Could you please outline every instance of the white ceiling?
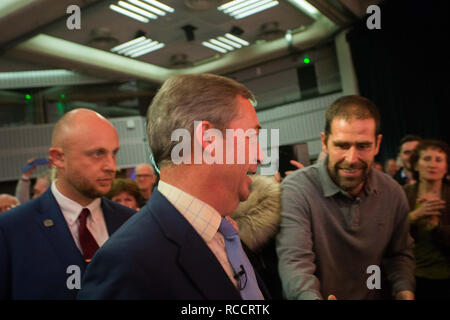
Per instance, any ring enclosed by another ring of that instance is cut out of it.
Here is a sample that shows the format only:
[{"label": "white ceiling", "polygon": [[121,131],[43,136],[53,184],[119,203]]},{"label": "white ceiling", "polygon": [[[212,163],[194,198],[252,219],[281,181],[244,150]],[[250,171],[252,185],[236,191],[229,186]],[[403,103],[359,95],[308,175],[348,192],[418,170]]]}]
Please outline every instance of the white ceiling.
[{"label": "white ceiling", "polygon": [[[295,7],[287,0],[279,0],[279,5],[251,16],[236,20],[216,10],[218,6],[229,1],[209,0],[160,0],[176,11],[145,24],[117,13],[109,9],[109,4],[116,4],[118,0],[0,0],[0,72],[63,68],[105,79],[139,79],[159,83],[174,73],[200,72],[229,73],[253,65],[286,55],[294,48],[298,50],[304,50],[333,35],[336,31],[349,25],[358,17],[362,16],[367,5],[380,2],[367,0],[309,0],[321,13],[313,17]],[[164,48],[134,59],[109,52],[112,47],[135,38],[138,32],[144,32],[146,36],[165,44]],[[251,43],[250,46],[225,54],[220,54],[201,45],[201,42],[228,33],[235,25],[244,31],[241,37]],[[70,5],[78,5],[81,9],[81,30],[69,30],[66,25],[66,21],[69,16],[65,10]],[[189,24],[195,27],[194,40],[188,41],[182,27]],[[267,40],[264,41],[263,25],[276,25],[280,32],[265,35]],[[184,57],[188,63],[177,67],[172,64],[173,57]],[[283,36],[288,29],[293,30],[293,39],[291,45]],[[204,9],[192,9],[193,5]]]}]

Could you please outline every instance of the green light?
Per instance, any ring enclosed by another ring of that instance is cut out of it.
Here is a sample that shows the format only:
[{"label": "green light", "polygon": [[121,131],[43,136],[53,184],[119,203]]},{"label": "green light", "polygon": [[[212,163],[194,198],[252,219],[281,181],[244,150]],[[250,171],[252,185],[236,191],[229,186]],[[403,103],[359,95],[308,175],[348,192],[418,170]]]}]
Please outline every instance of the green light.
[{"label": "green light", "polygon": [[305,56],[303,60],[303,61],[305,64],[309,64],[310,62],[310,58],[306,56]]},{"label": "green light", "polygon": [[62,102],[58,101],[57,103],[57,107],[58,113],[60,116],[64,115],[64,104]]},{"label": "green light", "polygon": [[66,95],[64,94],[62,94],[60,95],[61,99],[65,99],[66,97]]},{"label": "green light", "polygon": [[31,100],[31,95],[27,94],[25,96],[26,101],[27,100]]}]

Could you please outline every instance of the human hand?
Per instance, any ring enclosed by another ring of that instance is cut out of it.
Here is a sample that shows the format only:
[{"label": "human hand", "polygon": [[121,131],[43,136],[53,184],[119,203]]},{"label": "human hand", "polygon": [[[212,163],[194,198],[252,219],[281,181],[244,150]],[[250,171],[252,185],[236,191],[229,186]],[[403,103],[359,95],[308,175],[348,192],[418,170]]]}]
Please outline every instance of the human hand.
[{"label": "human hand", "polygon": [[[442,208],[437,210],[445,209],[446,202],[443,199],[442,201],[439,195],[435,193],[427,193],[419,197],[418,201],[421,202],[428,202],[433,203],[437,206],[442,206]],[[426,229],[430,230],[433,229],[439,225],[439,217],[441,214],[441,212],[437,212],[439,213],[425,217],[427,221]]]},{"label": "human hand", "polygon": [[304,167],[304,165],[299,162],[294,160],[290,160],[290,164],[292,164],[293,165],[299,169],[305,168]]},{"label": "human hand", "polygon": [[[34,166],[30,168],[30,169],[23,173],[23,176],[29,179],[34,171],[37,167],[37,165],[34,165]],[[32,158],[27,160],[26,164],[29,164],[36,160],[36,158]]]},{"label": "human hand", "polygon": [[440,210],[444,209],[446,202],[435,195],[428,194],[418,198],[417,201],[418,208],[410,212],[409,217],[410,221],[413,223],[421,219],[426,218],[430,221],[432,225],[436,226],[438,222],[439,217],[441,214]]},{"label": "human hand", "polygon": [[[305,168],[304,167],[304,165],[299,162],[294,160],[290,160],[290,164],[291,164],[299,169]],[[290,170],[285,172],[286,175],[290,174],[295,171],[294,170]]]}]

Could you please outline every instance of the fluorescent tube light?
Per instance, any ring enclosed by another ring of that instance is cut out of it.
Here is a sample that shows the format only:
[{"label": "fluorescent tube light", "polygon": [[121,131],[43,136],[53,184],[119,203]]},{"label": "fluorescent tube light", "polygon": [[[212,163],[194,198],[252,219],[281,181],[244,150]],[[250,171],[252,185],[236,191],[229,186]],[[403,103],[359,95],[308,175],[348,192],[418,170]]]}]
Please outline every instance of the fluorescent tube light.
[{"label": "fluorescent tube light", "polygon": [[138,44],[134,46],[118,51],[119,54],[128,55],[129,55],[129,53],[134,51],[137,49],[143,48],[145,46],[152,42],[152,40],[150,39],[146,39],[145,41],[141,42]]},{"label": "fluorescent tube light", "polygon": [[240,38],[229,33],[228,33],[224,35],[226,36],[225,37],[233,41],[235,41],[245,46],[248,46],[249,44],[250,43]]},{"label": "fluorescent tube light", "polygon": [[223,42],[235,47],[236,48],[241,48],[242,46],[242,45],[236,42],[230,40],[223,37],[218,37],[217,39]]},{"label": "fluorescent tube light", "polygon": [[235,10],[234,10],[228,14],[230,15],[233,16],[235,16],[239,14],[263,5],[272,1],[273,0],[259,0],[259,1],[248,6]]},{"label": "fluorescent tube light", "polygon": [[319,12],[317,9],[308,2],[304,0],[289,0],[290,3],[291,1],[294,5],[297,4],[297,6],[304,10],[313,15],[317,15]]},{"label": "fluorescent tube light", "polygon": [[132,40],[131,40],[115,47],[110,50],[113,52],[114,52],[127,48],[131,46],[137,45],[138,43],[142,42],[147,38],[143,36],[140,37]]},{"label": "fluorescent tube light", "polygon": [[155,0],[142,0],[144,1],[159,8],[168,12],[174,12],[174,9],[162,3]]},{"label": "fluorescent tube light", "polygon": [[141,8],[151,12],[157,14],[161,16],[165,16],[166,14],[167,13],[150,5],[146,4],[141,1],[137,0],[128,0],[128,2],[129,2],[136,5],[137,6],[141,7]]},{"label": "fluorescent tube light", "polygon": [[231,1],[224,4],[218,7],[218,10],[221,11],[226,9],[230,7],[246,1],[248,0],[234,0],[236,1]]},{"label": "fluorescent tube light", "polygon": [[219,46],[229,51],[235,50],[233,49],[235,48],[227,44],[221,42],[215,39],[210,39],[210,43],[214,44],[215,45]]},{"label": "fluorescent tube light", "polygon": [[260,0],[247,0],[247,1],[230,7],[222,11],[225,13],[229,13],[239,9],[245,7],[249,6],[257,2],[262,1]]},{"label": "fluorescent tube light", "polygon": [[279,4],[279,2],[277,1],[273,1],[264,5],[253,9],[234,16],[235,19],[240,19],[259,12],[270,8]]},{"label": "fluorescent tube light", "polygon": [[125,8],[138,14],[142,15],[151,19],[157,19],[157,16],[145,10],[139,8],[133,5],[123,1],[119,1],[118,3],[120,6]]},{"label": "fluorescent tube light", "polygon": [[127,16],[129,17],[145,23],[148,23],[149,21],[150,20],[146,18],[134,13],[123,8],[117,6],[113,4],[112,4],[108,7],[112,10]]},{"label": "fluorescent tube light", "polygon": [[162,48],[166,45],[163,43],[161,43],[157,45],[145,50],[137,52],[131,56],[133,58],[138,57],[151,52]]},{"label": "fluorescent tube light", "polygon": [[201,45],[203,45],[210,48],[211,49],[218,51],[222,53],[227,53],[227,51],[226,50],[222,48],[205,41],[201,43],[203,44]]},{"label": "fluorescent tube light", "polygon": [[159,43],[157,42],[159,41],[149,41],[149,42],[142,46],[140,46],[124,53],[124,55],[131,56],[135,54],[136,53],[154,46]]}]

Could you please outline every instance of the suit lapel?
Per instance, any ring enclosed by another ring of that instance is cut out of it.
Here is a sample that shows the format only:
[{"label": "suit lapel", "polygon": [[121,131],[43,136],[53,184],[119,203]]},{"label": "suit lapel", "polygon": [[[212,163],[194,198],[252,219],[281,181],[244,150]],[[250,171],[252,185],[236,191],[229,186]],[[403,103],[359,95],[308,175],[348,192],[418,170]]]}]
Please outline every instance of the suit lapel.
[{"label": "suit lapel", "polygon": [[51,192],[50,187],[42,196],[38,198],[38,211],[36,217],[36,221],[47,239],[64,265],[78,265],[83,272],[86,264],[80,252],[75,243],[65,219],[56,200]]},{"label": "suit lapel", "polygon": [[121,226],[122,223],[123,222],[117,219],[116,220],[116,216],[109,203],[104,200],[102,197],[101,202],[101,206],[105,222],[107,229],[109,237],[110,236]]},{"label": "suit lapel", "polygon": [[189,276],[196,286],[203,294],[205,298],[214,300],[229,299],[241,299],[240,295],[228,277],[217,259],[204,242],[205,241],[196,234],[190,232],[186,234],[185,243],[180,246],[179,264]]},{"label": "suit lapel", "polygon": [[219,262],[215,256],[204,241],[176,208],[156,189],[149,204],[150,209],[159,223],[167,237],[175,242],[179,248],[179,256],[178,261],[181,268],[186,272],[200,292],[203,294],[206,299],[241,299],[237,290],[229,279]]}]

